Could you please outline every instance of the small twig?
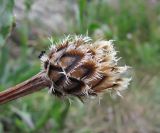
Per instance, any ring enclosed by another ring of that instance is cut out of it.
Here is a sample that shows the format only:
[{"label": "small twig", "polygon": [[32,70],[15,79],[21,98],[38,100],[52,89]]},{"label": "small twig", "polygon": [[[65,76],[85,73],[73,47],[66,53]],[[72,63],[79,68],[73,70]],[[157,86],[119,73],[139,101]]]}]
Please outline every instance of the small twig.
[{"label": "small twig", "polygon": [[36,75],[25,81],[19,84],[4,91],[0,92],[0,104],[3,104],[10,101],[24,96],[40,90],[46,87],[49,87],[51,83],[45,76],[45,72],[41,72]]}]

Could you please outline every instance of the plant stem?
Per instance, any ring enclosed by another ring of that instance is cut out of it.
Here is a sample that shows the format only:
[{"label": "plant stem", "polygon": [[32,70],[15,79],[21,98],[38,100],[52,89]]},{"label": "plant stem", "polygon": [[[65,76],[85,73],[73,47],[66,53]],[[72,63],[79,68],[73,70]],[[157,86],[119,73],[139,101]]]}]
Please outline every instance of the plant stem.
[{"label": "plant stem", "polygon": [[4,91],[0,92],[0,104],[3,104],[12,100],[17,99],[24,96],[40,90],[46,87],[48,87],[52,84],[51,83],[45,76],[45,72],[43,72],[45,71],[41,72],[27,80],[19,84]]}]

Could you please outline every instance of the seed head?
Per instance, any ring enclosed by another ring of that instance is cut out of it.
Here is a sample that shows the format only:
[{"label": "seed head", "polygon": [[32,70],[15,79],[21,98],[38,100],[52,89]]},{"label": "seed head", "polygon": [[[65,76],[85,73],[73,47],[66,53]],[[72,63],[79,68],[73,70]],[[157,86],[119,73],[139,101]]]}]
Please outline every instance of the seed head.
[{"label": "seed head", "polygon": [[112,40],[106,41],[98,41],[92,42],[91,38],[87,36],[68,36],[58,44],[54,45],[52,40],[52,44],[47,55],[45,52],[41,53],[40,58],[41,59],[43,68],[42,69],[46,71],[46,75],[48,79],[52,82],[52,85],[49,92],[59,97],[67,96],[72,95],[76,96],[82,99],[88,96],[95,96],[98,94],[108,90],[112,90],[116,91],[119,96],[121,91],[127,88],[131,79],[126,77],[125,75],[129,66],[118,66],[117,63],[120,58],[116,57],[117,53],[114,48],[113,42]]}]

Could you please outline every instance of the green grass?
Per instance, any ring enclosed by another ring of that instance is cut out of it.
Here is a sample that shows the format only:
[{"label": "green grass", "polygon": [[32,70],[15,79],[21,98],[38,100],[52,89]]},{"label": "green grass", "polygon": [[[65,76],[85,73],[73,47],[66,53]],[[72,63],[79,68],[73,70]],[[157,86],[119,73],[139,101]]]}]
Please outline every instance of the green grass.
[{"label": "green grass", "polygon": [[[105,39],[111,39],[115,40],[115,45],[118,51],[120,51],[119,55],[123,57],[121,63],[129,65],[133,67],[133,80],[129,89],[124,96],[124,100],[111,98],[108,94],[99,105],[96,100],[95,103],[87,103],[83,105],[77,101],[72,102],[70,106],[67,100],[66,102],[57,99],[47,94],[47,90],[45,90],[27,97],[0,106],[0,133],[10,132],[14,133],[19,132],[53,133],[62,132],[87,133],[96,132],[94,133],[106,132],[106,130],[111,133],[122,133],[126,131],[142,133],[141,128],[145,128],[145,131],[159,133],[160,131],[160,120],[158,116],[159,110],[160,100],[159,96],[160,92],[159,83],[160,74],[159,70],[160,62],[160,30],[159,26],[160,22],[160,2],[157,2],[154,7],[144,0],[119,0],[117,6],[111,5],[104,0],[78,0],[78,8],[75,15],[75,25],[69,25],[69,29],[68,33],[85,34],[88,32],[88,35],[96,39],[98,36]],[[15,28],[12,37],[8,38],[15,21],[12,12],[14,5],[14,1],[4,0],[0,1],[0,85],[0,91],[23,81],[37,73],[40,69],[40,62],[38,58],[38,55],[41,50],[48,48],[49,42],[47,38],[39,37],[38,36],[34,39],[34,46],[28,46],[30,43],[30,32],[31,26],[27,21],[22,22],[20,26]],[[30,12],[33,0],[25,1],[26,15]],[[55,41],[58,38],[63,36],[63,33],[56,33]],[[132,115],[136,116],[135,121],[132,117]],[[16,35],[17,41],[13,40]],[[20,52],[16,52],[17,49]]]}]

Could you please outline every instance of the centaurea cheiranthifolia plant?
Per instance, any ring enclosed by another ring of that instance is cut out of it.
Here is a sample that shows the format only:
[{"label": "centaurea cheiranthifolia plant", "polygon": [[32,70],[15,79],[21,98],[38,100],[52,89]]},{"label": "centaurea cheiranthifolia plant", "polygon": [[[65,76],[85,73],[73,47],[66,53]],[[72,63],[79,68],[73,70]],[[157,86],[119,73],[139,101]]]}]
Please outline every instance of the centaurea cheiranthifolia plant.
[{"label": "centaurea cheiranthifolia plant", "polygon": [[47,54],[43,51],[39,57],[42,63],[42,70],[38,74],[27,80],[19,84],[4,91],[0,92],[0,105],[7,102],[24,96],[40,90],[44,88],[49,88],[49,92],[59,97],[63,97],[74,96],[79,98],[82,100],[88,97],[92,96],[96,96],[106,91],[111,90],[115,91],[120,96],[120,91],[127,88],[131,79],[131,78],[126,77],[126,72],[129,67],[125,66],[118,66],[117,63],[119,59],[116,55],[117,53],[114,48],[113,41],[107,41],[101,40],[93,42],[90,37],[81,35],[79,36],[69,36],[67,37],[56,45],[52,44]]}]

